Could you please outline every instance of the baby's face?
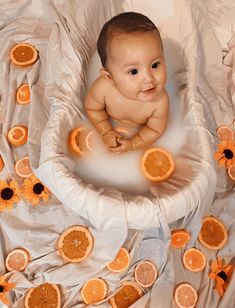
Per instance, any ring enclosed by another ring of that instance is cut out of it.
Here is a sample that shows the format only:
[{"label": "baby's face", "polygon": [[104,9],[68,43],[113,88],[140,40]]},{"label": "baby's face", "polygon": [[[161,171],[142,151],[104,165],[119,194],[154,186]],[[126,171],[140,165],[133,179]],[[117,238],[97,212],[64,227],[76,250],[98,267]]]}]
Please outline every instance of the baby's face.
[{"label": "baby's face", "polygon": [[112,78],[114,84],[121,94],[130,99],[146,102],[147,101],[155,101],[161,98],[165,86],[167,75],[163,52],[160,40],[157,33],[153,32],[145,32],[141,33],[121,34],[112,39],[108,47],[108,57],[107,66]]}]

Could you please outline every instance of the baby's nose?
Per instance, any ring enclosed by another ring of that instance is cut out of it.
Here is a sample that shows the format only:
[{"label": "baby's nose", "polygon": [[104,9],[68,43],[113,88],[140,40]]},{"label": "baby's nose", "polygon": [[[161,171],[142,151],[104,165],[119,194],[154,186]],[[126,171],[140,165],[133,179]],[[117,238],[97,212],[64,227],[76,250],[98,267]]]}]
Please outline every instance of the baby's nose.
[{"label": "baby's nose", "polygon": [[148,83],[152,83],[153,81],[153,76],[151,72],[149,72],[151,71],[146,69],[144,72],[144,82]]}]

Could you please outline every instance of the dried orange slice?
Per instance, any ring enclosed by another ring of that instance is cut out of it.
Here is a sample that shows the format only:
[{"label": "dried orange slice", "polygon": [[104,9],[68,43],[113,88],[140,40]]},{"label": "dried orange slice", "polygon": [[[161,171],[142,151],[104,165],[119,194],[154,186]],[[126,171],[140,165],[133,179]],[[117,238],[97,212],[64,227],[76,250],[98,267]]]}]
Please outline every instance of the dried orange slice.
[{"label": "dried orange slice", "polygon": [[224,225],[220,220],[213,216],[207,216],[203,218],[201,229],[198,238],[201,243],[206,247],[209,249],[214,250],[222,248],[226,243],[228,237],[226,229]]},{"label": "dried orange slice", "polygon": [[94,131],[87,128],[83,126],[79,126],[81,127],[74,128],[70,133],[68,137],[68,148],[70,152],[71,153],[75,155],[80,155],[82,156],[86,154],[92,149],[93,145]]},{"label": "dried orange slice", "polygon": [[80,262],[86,259],[90,254],[93,248],[93,238],[91,233],[88,229],[88,228],[78,225],[77,226],[73,226],[68,228],[59,238],[57,244],[57,248],[60,255],[66,262],[74,262],[72,263]]},{"label": "dried orange slice", "polygon": [[26,143],[27,142],[28,134],[28,128],[25,126],[21,125],[17,125],[13,127],[8,131],[8,133],[7,138],[8,136],[8,140],[12,145],[16,146],[20,146]]},{"label": "dried orange slice", "polygon": [[5,265],[8,271],[15,271],[13,270],[20,271],[24,271],[26,267],[30,260],[30,256],[28,251],[22,248],[18,248],[13,250],[7,255],[7,256],[5,260]]},{"label": "dried orange slice", "polygon": [[123,271],[127,269],[130,263],[130,255],[128,251],[123,247],[121,247],[117,255],[113,261],[107,265],[107,267],[110,271],[118,273]]},{"label": "dried orange slice", "polygon": [[106,282],[102,279],[98,278],[94,278],[87,281],[83,286],[81,290],[81,294],[82,298],[86,305],[87,304],[93,304],[98,302],[102,300],[106,297],[107,291],[108,290]]},{"label": "dried orange slice", "polygon": [[184,252],[183,259],[183,263],[186,269],[187,269],[190,271],[195,272],[202,271],[204,268],[206,264],[206,258],[204,254],[199,250],[195,248],[190,248]]},{"label": "dried orange slice", "polygon": [[0,157],[0,171],[4,168],[4,164],[1,154]]},{"label": "dried orange slice", "polygon": [[53,308],[61,308],[61,293],[59,288],[56,284],[44,283],[34,288],[30,288],[27,292],[25,298],[25,308],[48,307]]},{"label": "dried orange slice", "polygon": [[18,104],[25,105],[29,103],[30,103],[30,92],[29,85],[27,84],[22,84],[18,89],[16,94],[17,102]]},{"label": "dried orange slice", "polygon": [[142,297],[143,293],[143,292],[139,286],[134,282],[130,281],[126,281],[122,283],[122,287],[121,288],[115,295],[111,297],[109,301],[110,305],[114,308],[126,308],[130,306],[134,303],[140,298]]},{"label": "dried orange slice", "polygon": [[235,181],[235,165],[233,165],[229,167],[228,170],[228,174],[230,178],[234,181]]},{"label": "dried orange slice", "polygon": [[20,43],[14,46],[13,46],[10,52],[10,58],[11,60],[15,65],[23,67],[31,65],[35,63],[38,57],[38,52],[31,44],[25,43]]},{"label": "dried orange slice", "polygon": [[175,248],[180,248],[185,247],[185,246],[188,242],[189,241],[191,236],[190,235],[186,230],[182,229],[176,229],[171,231],[171,240],[170,245]]},{"label": "dried orange slice", "polygon": [[217,133],[218,138],[223,141],[234,140],[234,133],[233,129],[228,126],[224,125],[222,125],[218,127],[216,131]]},{"label": "dried orange slice", "polygon": [[30,162],[29,157],[26,156],[16,161],[15,165],[15,169],[16,173],[19,177],[26,178],[30,177],[33,173],[33,172],[30,166]]},{"label": "dried orange slice", "polygon": [[191,284],[184,282],[179,284],[175,287],[174,294],[174,300],[178,307],[183,308],[194,308],[198,298],[198,295],[196,291],[192,286]]},{"label": "dried orange slice", "polygon": [[151,262],[147,260],[146,260],[144,261],[143,261],[136,266],[134,272],[134,276],[136,281],[141,287],[146,288],[151,287],[154,283],[156,279],[158,274],[155,265]]},{"label": "dried orange slice", "polygon": [[151,148],[147,150],[146,150],[141,160],[141,168],[145,176],[150,180],[156,182],[161,182],[166,180],[171,176],[173,172],[175,167],[173,158],[172,157],[166,150],[159,148]]}]

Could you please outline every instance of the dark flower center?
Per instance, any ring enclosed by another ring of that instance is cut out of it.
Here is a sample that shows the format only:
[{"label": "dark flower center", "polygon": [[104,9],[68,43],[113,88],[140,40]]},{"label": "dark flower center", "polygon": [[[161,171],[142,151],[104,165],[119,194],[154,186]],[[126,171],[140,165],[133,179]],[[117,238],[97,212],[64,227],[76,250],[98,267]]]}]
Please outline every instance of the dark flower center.
[{"label": "dark flower center", "polygon": [[223,271],[220,272],[216,275],[218,276],[224,280],[224,282],[227,280],[227,276],[225,272]]},{"label": "dark flower center", "polygon": [[233,152],[229,149],[225,149],[223,152],[225,156],[226,159],[232,159],[234,155],[233,156]]},{"label": "dark flower center", "polygon": [[1,294],[4,290],[4,288],[1,284],[0,286],[0,292]]},{"label": "dark flower center", "polygon": [[12,189],[8,188],[4,188],[1,192],[1,198],[4,200],[9,200],[13,197],[14,193]]},{"label": "dark flower center", "polygon": [[41,194],[42,193],[44,189],[44,185],[40,183],[36,183],[33,187],[33,190],[35,194]]}]

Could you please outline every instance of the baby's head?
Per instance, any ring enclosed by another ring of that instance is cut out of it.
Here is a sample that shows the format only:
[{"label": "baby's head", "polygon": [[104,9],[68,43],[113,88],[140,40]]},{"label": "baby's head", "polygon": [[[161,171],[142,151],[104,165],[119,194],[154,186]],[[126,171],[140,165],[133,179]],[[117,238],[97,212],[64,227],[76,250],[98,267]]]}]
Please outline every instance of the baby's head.
[{"label": "baby's head", "polygon": [[149,101],[156,100],[161,94],[165,88],[166,78],[166,68],[164,59],[162,43],[160,34],[154,23],[147,17],[139,13],[133,12],[126,12],[115,16],[105,23],[100,33],[97,43],[97,48],[102,64],[101,74],[113,83],[124,96],[128,98],[143,101]]}]

